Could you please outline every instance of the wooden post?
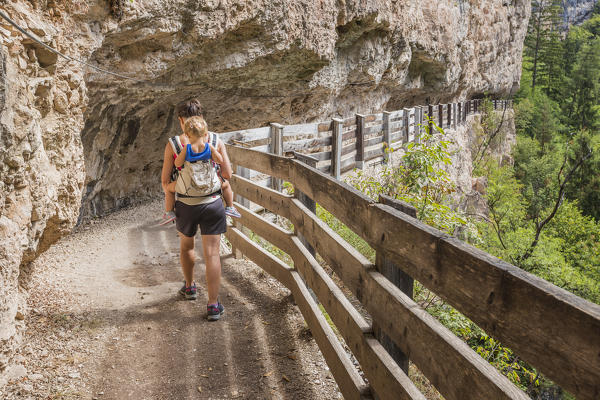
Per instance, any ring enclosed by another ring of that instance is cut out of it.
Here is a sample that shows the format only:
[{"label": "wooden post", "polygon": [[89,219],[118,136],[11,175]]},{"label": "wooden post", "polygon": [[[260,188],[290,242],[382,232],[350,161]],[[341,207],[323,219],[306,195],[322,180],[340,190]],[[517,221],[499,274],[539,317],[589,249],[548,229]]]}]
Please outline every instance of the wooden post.
[{"label": "wooden post", "polygon": [[356,168],[363,169],[365,161],[364,162],[365,148],[365,116],[360,114],[356,114],[356,147],[357,151],[355,161],[356,159]]},{"label": "wooden post", "polygon": [[462,122],[462,104],[463,103],[459,102],[457,104],[457,124],[461,124]]},{"label": "wooden post", "polygon": [[[412,299],[413,295],[414,280],[391,261],[385,258],[379,251],[376,255],[376,266],[377,270],[395,285],[404,293]],[[373,329],[377,338],[383,346],[405,373],[408,373],[409,361],[408,357],[403,353],[387,335],[381,331],[376,320],[373,320]],[[416,209],[408,204],[384,195],[380,195],[379,202],[392,207],[413,217],[416,218]]]},{"label": "wooden post", "polygon": [[446,105],[447,113],[447,128],[451,128],[452,124],[452,103],[451,105],[450,103]]},{"label": "wooden post", "polygon": [[[300,191],[297,187],[294,187],[294,197],[298,199],[302,204],[306,206],[308,210],[314,214],[316,214],[316,202],[304,193]],[[310,166],[311,167],[316,168],[318,161],[317,159],[307,154],[302,154],[294,151],[294,157],[301,162]],[[302,244],[306,247],[310,254],[314,257],[316,253],[315,249],[297,229],[294,225],[294,233],[300,240]],[[307,288],[313,299],[316,301],[318,300],[313,290],[307,285]]]},{"label": "wooden post", "polygon": [[[249,178],[249,170],[244,167],[238,166],[233,168],[237,175],[244,178]],[[249,208],[250,204],[249,200],[239,195],[236,195],[236,201],[244,207]],[[232,252],[235,259],[239,259],[243,258],[243,254],[240,250],[236,248],[232,248]],[[235,220],[235,227],[240,230],[245,234],[247,234],[247,229],[244,228],[237,218]]]},{"label": "wooden post", "polygon": [[[283,125],[276,123],[270,123],[270,153],[281,156],[283,155]],[[278,178],[270,177],[270,186],[273,190],[280,191],[282,190],[282,180]]]},{"label": "wooden post", "polygon": [[428,126],[429,134],[432,134],[432,130],[433,126],[432,127],[433,113],[433,105],[429,104],[428,107]]},{"label": "wooden post", "polygon": [[384,151],[383,158],[383,162],[386,163],[389,161],[389,157],[390,155],[389,150],[391,149],[390,132],[390,117],[391,113],[387,111],[383,111],[383,147]]},{"label": "wooden post", "polygon": [[[416,107],[415,108],[415,116],[416,120],[415,121],[415,136],[414,140],[415,144],[420,142],[420,138],[419,137],[423,130],[423,126],[422,126],[424,119],[424,106],[418,106]],[[417,116],[417,112],[418,114],[418,119]]]},{"label": "wooden post", "polygon": [[332,122],[333,126],[332,138],[331,159],[331,175],[336,179],[340,179],[341,175],[341,156],[342,144],[343,124],[343,120],[334,118]]},{"label": "wooden post", "polygon": [[409,134],[410,125],[409,124],[410,120],[409,115],[410,117],[410,109],[408,108],[403,108],[402,111],[402,124],[405,124],[402,128],[404,138],[403,139],[404,143],[408,143],[409,139],[410,139]]},{"label": "wooden post", "polygon": [[453,112],[452,113],[453,116],[452,121],[452,126],[456,131],[457,123],[457,119],[458,115],[457,112],[458,104],[456,103],[452,103]]}]

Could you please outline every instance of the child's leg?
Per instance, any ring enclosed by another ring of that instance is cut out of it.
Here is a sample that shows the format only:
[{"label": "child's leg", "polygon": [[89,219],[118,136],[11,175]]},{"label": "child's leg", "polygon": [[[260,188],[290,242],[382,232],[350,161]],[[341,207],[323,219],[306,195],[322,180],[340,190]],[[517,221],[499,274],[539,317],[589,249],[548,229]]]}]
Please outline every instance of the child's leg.
[{"label": "child's leg", "polygon": [[165,189],[165,212],[173,211],[175,206],[175,188],[176,182],[173,181],[166,185]]},{"label": "child's leg", "polygon": [[230,183],[226,180],[225,179],[222,183],[221,188],[223,196],[224,199],[227,207],[233,207],[234,196]]}]

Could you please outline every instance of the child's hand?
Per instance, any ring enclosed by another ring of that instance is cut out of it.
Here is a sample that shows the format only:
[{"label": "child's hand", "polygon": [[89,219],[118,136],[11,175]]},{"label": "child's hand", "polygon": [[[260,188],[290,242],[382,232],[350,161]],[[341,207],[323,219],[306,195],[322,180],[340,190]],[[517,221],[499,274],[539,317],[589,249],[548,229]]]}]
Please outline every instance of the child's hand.
[{"label": "child's hand", "polygon": [[209,143],[209,145],[211,152],[211,157],[214,162],[218,164],[222,164],[223,162],[223,158],[221,154],[219,152],[213,145]]}]

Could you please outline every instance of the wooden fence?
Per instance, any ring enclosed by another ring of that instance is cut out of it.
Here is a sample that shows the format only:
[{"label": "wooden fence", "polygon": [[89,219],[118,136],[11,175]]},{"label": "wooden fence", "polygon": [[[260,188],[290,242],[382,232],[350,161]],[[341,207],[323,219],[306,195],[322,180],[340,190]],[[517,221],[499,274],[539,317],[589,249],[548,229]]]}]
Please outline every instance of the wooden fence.
[{"label": "wooden fence", "polygon": [[[221,139],[244,147],[280,155],[295,152],[309,155],[304,160],[318,169],[339,178],[341,174],[356,168],[362,168],[367,163],[384,161],[387,155],[385,147],[396,148],[408,142],[415,141],[429,119],[444,129],[453,129],[465,123],[467,116],[478,113],[482,105],[483,99],[476,99],[457,103],[420,106],[394,111],[367,115],[357,114],[353,117],[345,119],[333,119],[327,122],[293,125],[272,124],[266,127],[222,133]],[[495,110],[501,110],[512,107],[512,100],[491,100]]]},{"label": "wooden fence", "polygon": [[[298,160],[228,144],[229,157],[238,165],[293,185],[295,196],[285,194],[238,175],[232,176],[231,183],[234,191],[247,205],[236,204],[242,215],[238,225],[228,230],[227,237],[236,251],[244,254],[291,291],[344,397],[348,399],[425,399],[407,375],[405,362],[399,365],[379,339],[384,336],[412,361],[447,400],[482,399],[527,399],[527,395],[411,299],[412,291],[405,293],[385,276],[390,266],[419,281],[547,376],[580,399],[600,399],[600,307],[443,233],[388,205],[375,202],[351,187]],[[377,253],[377,263],[372,263],[346,242],[314,213],[315,201],[366,241]],[[370,315],[372,324],[356,309],[316,259],[316,254],[322,257]],[[293,267],[285,264],[247,236],[248,229],[289,255],[293,261]],[[295,231],[286,230],[249,209],[248,201],[259,204],[267,210],[290,221]],[[361,374],[320,310],[309,288],[328,313],[348,348],[360,364]]]}]

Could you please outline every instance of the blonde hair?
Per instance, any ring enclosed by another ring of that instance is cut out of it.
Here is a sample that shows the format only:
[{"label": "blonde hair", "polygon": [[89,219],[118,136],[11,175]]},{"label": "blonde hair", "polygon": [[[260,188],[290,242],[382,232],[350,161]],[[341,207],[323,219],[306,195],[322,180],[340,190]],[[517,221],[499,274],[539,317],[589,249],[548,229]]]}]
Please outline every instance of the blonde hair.
[{"label": "blonde hair", "polygon": [[207,125],[205,121],[202,117],[198,116],[193,116],[188,119],[185,123],[184,128],[184,133],[190,137],[190,138],[197,139],[208,135],[208,130]]}]

